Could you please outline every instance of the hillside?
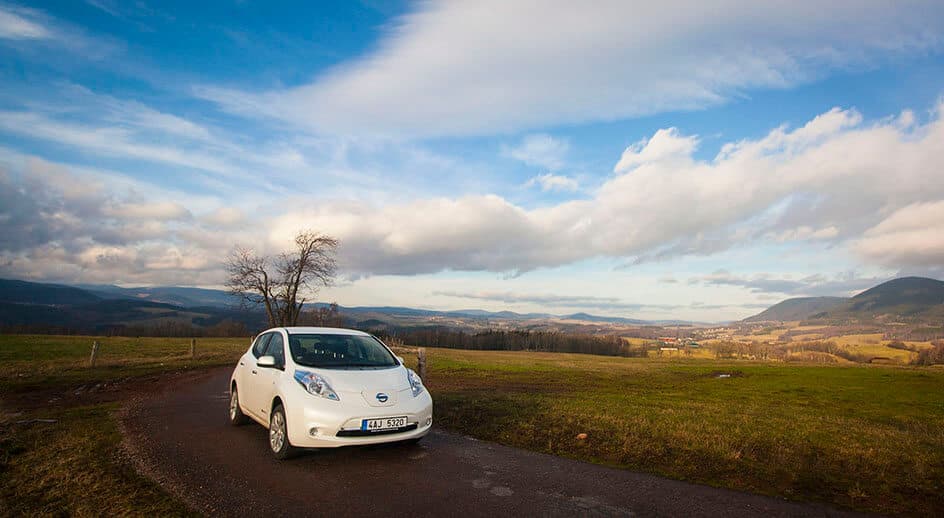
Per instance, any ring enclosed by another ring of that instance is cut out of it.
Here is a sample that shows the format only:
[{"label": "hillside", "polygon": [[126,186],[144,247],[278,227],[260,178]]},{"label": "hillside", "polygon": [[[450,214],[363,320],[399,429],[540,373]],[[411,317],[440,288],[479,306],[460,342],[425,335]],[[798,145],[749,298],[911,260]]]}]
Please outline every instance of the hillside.
[{"label": "hillside", "polygon": [[944,317],[944,281],[920,277],[904,277],[885,282],[856,295],[842,304],[814,318],[826,320],[868,320],[881,319],[926,320]]},{"label": "hillside", "polygon": [[804,320],[816,315],[830,310],[844,303],[849,299],[841,297],[802,297],[787,299],[774,305],[758,314],[744,319],[745,322],[782,321],[789,321]]},{"label": "hillside", "polygon": [[87,291],[103,299],[128,299],[141,300],[187,307],[201,306],[205,307],[228,308],[235,306],[239,301],[226,291],[219,290],[187,287],[143,287],[125,288],[112,285],[77,285],[76,287]]},{"label": "hillside", "polygon": [[944,281],[920,277],[904,277],[885,282],[862,292],[851,298],[833,297],[808,297],[787,299],[758,314],[743,320],[747,322],[807,320],[835,323],[844,322],[857,322],[862,323],[888,321],[900,321],[923,322],[944,318]]},{"label": "hillside", "polygon": [[16,304],[31,304],[56,306],[63,305],[85,304],[99,301],[99,297],[85,290],[69,286],[53,284],[36,283],[18,280],[0,279],[0,302]]}]

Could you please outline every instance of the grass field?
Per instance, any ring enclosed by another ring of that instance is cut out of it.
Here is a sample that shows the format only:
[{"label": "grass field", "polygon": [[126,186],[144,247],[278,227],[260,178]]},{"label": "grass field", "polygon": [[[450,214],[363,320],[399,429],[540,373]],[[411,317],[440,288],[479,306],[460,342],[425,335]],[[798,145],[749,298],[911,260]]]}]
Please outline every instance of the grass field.
[{"label": "grass field", "polygon": [[[443,426],[481,438],[534,450],[708,484],[804,500],[818,500],[874,512],[932,515],[944,508],[944,369],[867,366],[832,366],[693,360],[630,359],[558,354],[437,350],[430,350],[431,370],[428,382],[435,397],[437,420]],[[577,440],[578,433],[587,433],[587,440]]]},{"label": "grass field", "polygon": [[[619,358],[570,354],[465,351],[430,348],[427,382],[434,396],[438,425],[483,439],[544,452],[692,481],[797,499],[822,501],[874,512],[932,515],[944,508],[944,369],[855,365],[835,366],[773,362],[729,361],[689,358]],[[7,402],[43,390],[63,389],[161,371],[232,363],[248,345],[248,340],[199,339],[197,359],[189,358],[189,339],[102,339],[100,367],[86,367],[92,337],[0,336],[0,401],[0,503],[16,514],[94,514],[95,509],[118,509],[131,514],[184,514],[180,503],[136,474],[114,445],[119,441],[113,401],[77,407],[55,403],[14,412]],[[15,421],[50,417],[58,422],[15,425]]]},{"label": "grass field", "polygon": [[[0,392],[20,392],[38,388],[49,388],[58,385],[70,386],[93,382],[107,382],[126,377],[170,370],[191,368],[232,363],[248,348],[250,340],[234,338],[197,338],[197,355],[195,359],[190,358],[190,338],[148,338],[18,335],[0,335]],[[95,340],[101,343],[95,368],[89,368],[89,359],[92,345]]]}]

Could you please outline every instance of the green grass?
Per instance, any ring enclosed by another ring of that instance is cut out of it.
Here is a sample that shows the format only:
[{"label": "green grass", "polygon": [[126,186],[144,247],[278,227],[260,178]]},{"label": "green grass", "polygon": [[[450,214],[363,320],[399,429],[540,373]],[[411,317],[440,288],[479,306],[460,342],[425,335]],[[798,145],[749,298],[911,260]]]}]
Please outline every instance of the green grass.
[{"label": "green grass", "polygon": [[[795,499],[821,501],[879,513],[935,515],[944,507],[944,369],[850,365],[828,365],[673,358],[635,359],[569,354],[462,351],[430,348],[427,382],[434,396],[438,424],[482,439],[608,465],[644,471],[680,479]],[[0,412],[0,514],[98,514],[101,509],[117,509],[119,514],[185,514],[183,505],[138,475],[114,448],[120,440],[113,414],[114,402],[77,408],[47,406],[16,417]],[[248,339],[198,339],[198,358],[189,358],[189,339],[103,338],[98,368],[87,367],[92,337],[0,336],[0,399],[8,401],[35,389],[52,390],[158,372],[232,363],[248,346]],[[37,417],[60,419],[54,424],[15,425],[12,421]],[[416,357],[400,352],[413,365]]]},{"label": "green grass", "polygon": [[[249,346],[249,338],[197,338],[197,355],[195,359],[190,358],[190,338],[143,338],[29,335],[0,335],[0,392],[21,392],[38,389],[103,382],[165,371],[234,363]],[[95,368],[88,367],[92,343],[97,340],[101,343]]]},{"label": "green grass", "polygon": [[[866,366],[831,366],[731,361],[629,359],[557,354],[482,352],[431,349],[428,383],[434,395],[438,424],[487,440],[583,460],[649,472],[685,480],[796,499],[821,501],[881,513],[934,514],[944,508],[944,370]],[[575,439],[578,433],[589,434],[586,440]],[[717,378],[718,373],[734,374],[729,378]]]},{"label": "green grass", "polygon": [[114,417],[115,403],[73,408],[45,410],[22,415],[17,419],[38,418],[57,419],[56,423],[17,424],[12,420],[0,426],[0,516],[100,516],[104,514],[116,516],[184,516],[192,514],[186,507],[155,484],[136,473],[129,463],[124,459],[118,446],[122,439]]}]

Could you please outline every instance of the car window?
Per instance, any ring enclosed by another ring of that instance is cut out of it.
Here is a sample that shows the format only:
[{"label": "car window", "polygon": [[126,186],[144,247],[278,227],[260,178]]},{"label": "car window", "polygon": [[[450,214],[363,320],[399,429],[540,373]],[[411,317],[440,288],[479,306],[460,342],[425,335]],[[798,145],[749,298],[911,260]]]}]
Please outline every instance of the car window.
[{"label": "car window", "polygon": [[284,367],[285,363],[284,346],[283,339],[281,333],[275,332],[277,333],[272,333],[271,339],[269,340],[267,349],[265,354],[268,355],[273,356],[275,360],[275,365],[279,367]]},{"label": "car window", "polygon": [[265,333],[257,338],[254,344],[252,349],[252,353],[255,358],[259,358],[263,355],[267,345],[273,333]]},{"label": "car window", "polygon": [[368,336],[340,334],[291,334],[289,343],[293,359],[298,365],[325,368],[376,368],[396,366],[400,364],[391,353],[377,340]]}]

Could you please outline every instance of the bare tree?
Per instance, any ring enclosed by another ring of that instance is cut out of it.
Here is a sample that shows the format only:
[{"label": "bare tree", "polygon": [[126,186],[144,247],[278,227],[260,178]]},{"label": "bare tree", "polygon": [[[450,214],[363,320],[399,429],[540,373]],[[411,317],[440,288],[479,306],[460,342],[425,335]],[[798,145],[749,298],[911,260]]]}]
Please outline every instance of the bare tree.
[{"label": "bare tree", "polygon": [[231,293],[238,297],[247,305],[260,305],[264,308],[271,327],[296,325],[301,309],[306,301],[304,294],[313,295],[319,287],[332,285],[337,267],[335,256],[339,242],[334,238],[308,230],[297,233],[295,240],[295,249],[275,256],[258,256],[252,249],[236,246],[231,253],[226,264],[228,275],[227,287]]}]

